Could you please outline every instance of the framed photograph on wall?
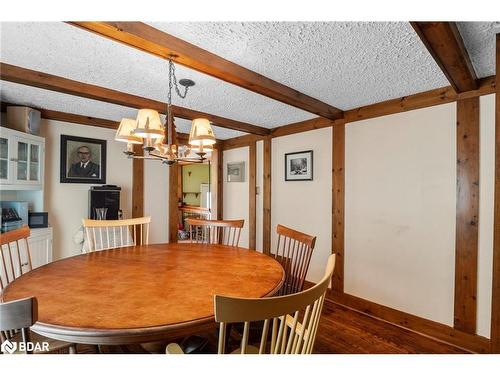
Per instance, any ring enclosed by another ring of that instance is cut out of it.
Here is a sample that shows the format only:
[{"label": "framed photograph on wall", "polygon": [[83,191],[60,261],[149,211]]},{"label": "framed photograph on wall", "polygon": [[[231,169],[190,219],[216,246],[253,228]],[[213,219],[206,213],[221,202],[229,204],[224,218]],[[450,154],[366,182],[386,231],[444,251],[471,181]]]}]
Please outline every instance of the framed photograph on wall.
[{"label": "framed photograph on wall", "polygon": [[60,183],[75,183],[106,184],[106,148],[107,144],[105,140],[87,138],[65,135],[61,135],[61,143],[60,148],[61,152],[60,159]]},{"label": "framed photograph on wall", "polygon": [[285,154],[285,181],[313,181],[313,151],[311,150],[298,152],[288,153]]},{"label": "framed photograph on wall", "polygon": [[227,182],[244,182],[245,180],[245,162],[237,162],[235,163],[228,163],[227,166]]}]

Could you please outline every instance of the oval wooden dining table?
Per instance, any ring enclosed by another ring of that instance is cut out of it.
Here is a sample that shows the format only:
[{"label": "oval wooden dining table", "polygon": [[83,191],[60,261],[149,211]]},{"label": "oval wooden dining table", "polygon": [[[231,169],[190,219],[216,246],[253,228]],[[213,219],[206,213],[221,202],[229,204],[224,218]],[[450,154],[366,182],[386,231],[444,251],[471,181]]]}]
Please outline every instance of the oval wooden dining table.
[{"label": "oval wooden dining table", "polygon": [[251,298],[271,296],[278,291],[284,280],[284,270],[276,260],[256,251],[219,245],[174,243],[127,247],[84,254],[57,261],[38,268],[21,276],[4,289],[2,299],[6,301],[33,296],[38,299],[39,319],[32,327],[33,331],[47,337],[75,343],[115,345],[150,342],[188,335],[215,326],[213,307],[213,298],[216,294]]}]

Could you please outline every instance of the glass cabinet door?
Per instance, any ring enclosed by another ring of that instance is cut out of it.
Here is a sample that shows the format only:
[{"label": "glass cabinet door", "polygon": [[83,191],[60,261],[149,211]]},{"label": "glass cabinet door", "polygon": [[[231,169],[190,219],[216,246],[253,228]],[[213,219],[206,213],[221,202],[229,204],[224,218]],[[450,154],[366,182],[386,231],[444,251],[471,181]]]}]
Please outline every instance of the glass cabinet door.
[{"label": "glass cabinet door", "polygon": [[22,181],[27,181],[28,177],[28,143],[23,142],[19,141],[17,144],[18,157],[17,158],[17,180]]},{"label": "glass cabinet door", "polygon": [[29,160],[30,158],[29,169],[29,180],[32,181],[39,181],[40,177],[40,145],[36,144],[30,144],[30,153]]},{"label": "glass cabinet door", "polygon": [[0,138],[0,179],[3,180],[8,180],[9,178],[9,145],[8,138]]}]

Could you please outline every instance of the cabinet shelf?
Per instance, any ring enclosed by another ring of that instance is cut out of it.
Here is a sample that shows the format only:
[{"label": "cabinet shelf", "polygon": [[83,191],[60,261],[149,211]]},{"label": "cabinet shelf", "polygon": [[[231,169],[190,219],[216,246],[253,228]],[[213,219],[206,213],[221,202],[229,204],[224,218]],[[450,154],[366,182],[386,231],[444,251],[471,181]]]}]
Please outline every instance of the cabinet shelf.
[{"label": "cabinet shelf", "polygon": [[194,194],[197,199],[199,197],[197,196],[201,193],[199,192],[182,192],[184,199],[186,196],[186,195],[190,194]]},{"label": "cabinet shelf", "polygon": [[3,127],[0,127],[0,180],[3,190],[43,190],[43,168],[45,141],[44,138]]}]

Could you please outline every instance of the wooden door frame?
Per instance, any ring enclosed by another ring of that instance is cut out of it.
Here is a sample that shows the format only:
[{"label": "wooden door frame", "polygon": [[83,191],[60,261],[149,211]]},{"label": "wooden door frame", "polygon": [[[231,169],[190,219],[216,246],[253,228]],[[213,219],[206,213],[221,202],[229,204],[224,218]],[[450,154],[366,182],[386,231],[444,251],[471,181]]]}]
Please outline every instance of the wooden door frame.
[{"label": "wooden door frame", "polygon": [[[178,205],[179,199],[182,199],[182,166],[178,164],[175,164],[169,167],[169,213],[168,217],[169,239],[169,243],[173,243],[177,242],[177,234],[179,219],[179,207]],[[211,219],[222,219],[222,206],[223,198],[222,196],[223,188],[221,172],[223,171],[222,166],[223,161],[222,154],[223,154],[222,145],[217,145],[212,152],[212,157],[210,167],[210,180],[211,190],[215,187],[216,195],[216,202],[211,206],[215,206],[215,216]],[[216,175],[214,175],[213,171],[217,171]]]}]

